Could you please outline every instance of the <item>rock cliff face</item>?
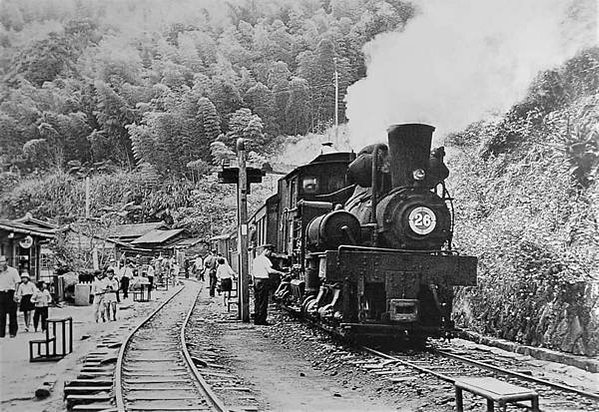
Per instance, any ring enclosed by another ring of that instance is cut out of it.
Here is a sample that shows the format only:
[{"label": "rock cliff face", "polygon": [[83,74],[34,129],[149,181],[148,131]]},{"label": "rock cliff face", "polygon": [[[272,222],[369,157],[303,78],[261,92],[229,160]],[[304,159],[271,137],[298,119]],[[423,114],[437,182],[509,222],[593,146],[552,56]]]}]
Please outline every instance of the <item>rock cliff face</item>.
[{"label": "rock cliff face", "polygon": [[560,69],[540,76],[527,99],[499,120],[473,125],[468,129],[451,137],[450,157],[451,183],[458,210],[455,245],[462,251],[479,257],[479,281],[477,286],[459,291],[454,313],[461,324],[478,332],[511,340],[522,344],[546,347],[576,354],[595,355],[599,353],[599,209],[599,80],[599,49],[592,49],[575,58]]}]

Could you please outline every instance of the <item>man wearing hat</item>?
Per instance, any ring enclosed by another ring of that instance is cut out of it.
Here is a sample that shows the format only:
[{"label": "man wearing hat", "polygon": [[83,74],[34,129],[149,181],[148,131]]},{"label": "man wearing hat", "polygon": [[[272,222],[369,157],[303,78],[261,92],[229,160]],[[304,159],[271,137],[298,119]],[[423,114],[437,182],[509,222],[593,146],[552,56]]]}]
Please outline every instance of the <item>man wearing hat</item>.
[{"label": "man wearing hat", "polygon": [[15,301],[15,292],[21,279],[20,278],[18,272],[15,268],[8,266],[6,256],[0,256],[0,338],[5,337],[6,327],[6,315],[9,314],[9,333],[11,337],[15,337],[18,329],[17,318],[17,305]]},{"label": "man wearing hat", "polygon": [[274,269],[270,257],[272,255],[273,245],[269,244],[266,244],[261,246],[263,250],[261,254],[257,256],[253,261],[252,273],[254,280],[254,298],[255,304],[254,325],[268,325],[267,320],[267,313],[269,286],[270,285],[269,274],[273,274],[284,275],[284,273]]}]

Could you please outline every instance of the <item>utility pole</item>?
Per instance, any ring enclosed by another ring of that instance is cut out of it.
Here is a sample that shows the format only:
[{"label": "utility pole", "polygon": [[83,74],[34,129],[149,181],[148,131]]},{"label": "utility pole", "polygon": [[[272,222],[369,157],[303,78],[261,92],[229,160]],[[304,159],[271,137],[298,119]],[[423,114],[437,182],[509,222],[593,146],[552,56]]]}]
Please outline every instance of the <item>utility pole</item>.
[{"label": "utility pole", "polygon": [[85,179],[85,218],[88,220],[90,217],[90,180],[89,176],[86,176]]},{"label": "utility pole", "polygon": [[338,115],[339,109],[338,104],[339,106],[339,77],[337,69],[337,60],[335,56],[334,61],[335,70],[334,75],[335,97],[335,144],[337,147],[339,142],[338,137],[338,130],[339,120]]},{"label": "utility pole", "polygon": [[239,167],[238,186],[238,227],[239,225],[238,239],[240,259],[239,290],[241,291],[240,298],[240,304],[238,305],[239,317],[243,322],[250,322],[249,303],[249,284],[248,261],[248,241],[247,212],[247,198],[248,184],[246,164],[246,152],[244,139],[240,138],[237,141],[237,151]]}]

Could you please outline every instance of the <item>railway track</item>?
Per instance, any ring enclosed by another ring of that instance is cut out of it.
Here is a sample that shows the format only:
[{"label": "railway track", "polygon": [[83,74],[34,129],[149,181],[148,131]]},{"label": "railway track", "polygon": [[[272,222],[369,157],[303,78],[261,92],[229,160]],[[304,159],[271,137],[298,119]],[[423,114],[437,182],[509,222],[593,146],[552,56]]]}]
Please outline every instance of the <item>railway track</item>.
[{"label": "railway track", "polygon": [[[196,299],[201,287],[197,283],[188,282],[186,286],[173,296],[140,324],[126,339],[120,350],[116,366],[115,383],[115,399],[117,411],[227,411],[225,407],[199,374],[189,353],[185,341],[184,330],[195,306]],[[194,302],[190,308],[188,302]]]},{"label": "railway track", "polygon": [[[514,385],[523,386],[536,391],[539,395],[541,411],[592,411],[599,410],[599,393],[567,385],[547,379],[534,376],[535,372],[529,369],[523,370],[518,370],[519,365],[514,360],[502,359],[487,352],[483,354],[473,350],[460,349],[459,354],[449,349],[435,349],[431,351],[407,355],[390,352],[384,352],[368,347],[362,347],[364,351],[375,356],[370,360],[357,360],[355,364],[398,383],[413,379],[415,374],[426,374],[448,383],[448,391],[457,379],[468,377],[493,377]],[[471,396],[468,400],[476,403],[482,399]],[[519,408],[526,405],[515,403]]]}]

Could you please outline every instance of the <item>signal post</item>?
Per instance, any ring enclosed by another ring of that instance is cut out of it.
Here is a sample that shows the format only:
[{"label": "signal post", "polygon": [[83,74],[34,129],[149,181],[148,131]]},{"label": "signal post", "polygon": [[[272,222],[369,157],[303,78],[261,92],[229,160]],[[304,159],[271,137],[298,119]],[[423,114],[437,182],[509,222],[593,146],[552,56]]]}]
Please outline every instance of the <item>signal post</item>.
[{"label": "signal post", "polygon": [[240,300],[238,307],[239,318],[244,322],[250,322],[249,309],[249,282],[248,259],[248,248],[247,205],[247,191],[248,185],[247,178],[245,141],[241,138],[236,141],[239,166],[238,193],[238,242],[240,254],[240,272],[239,276],[241,288],[237,288],[242,292],[239,294]]},{"label": "signal post", "polygon": [[238,244],[239,256],[238,260],[239,266],[238,294],[239,298],[238,313],[238,318],[244,322],[250,322],[249,293],[248,246],[247,203],[247,196],[250,191],[250,183],[260,183],[265,173],[260,169],[247,167],[246,162],[247,157],[244,139],[241,138],[236,141],[238,166],[223,165],[223,169],[219,174],[219,181],[222,183],[237,183],[238,225]]}]

